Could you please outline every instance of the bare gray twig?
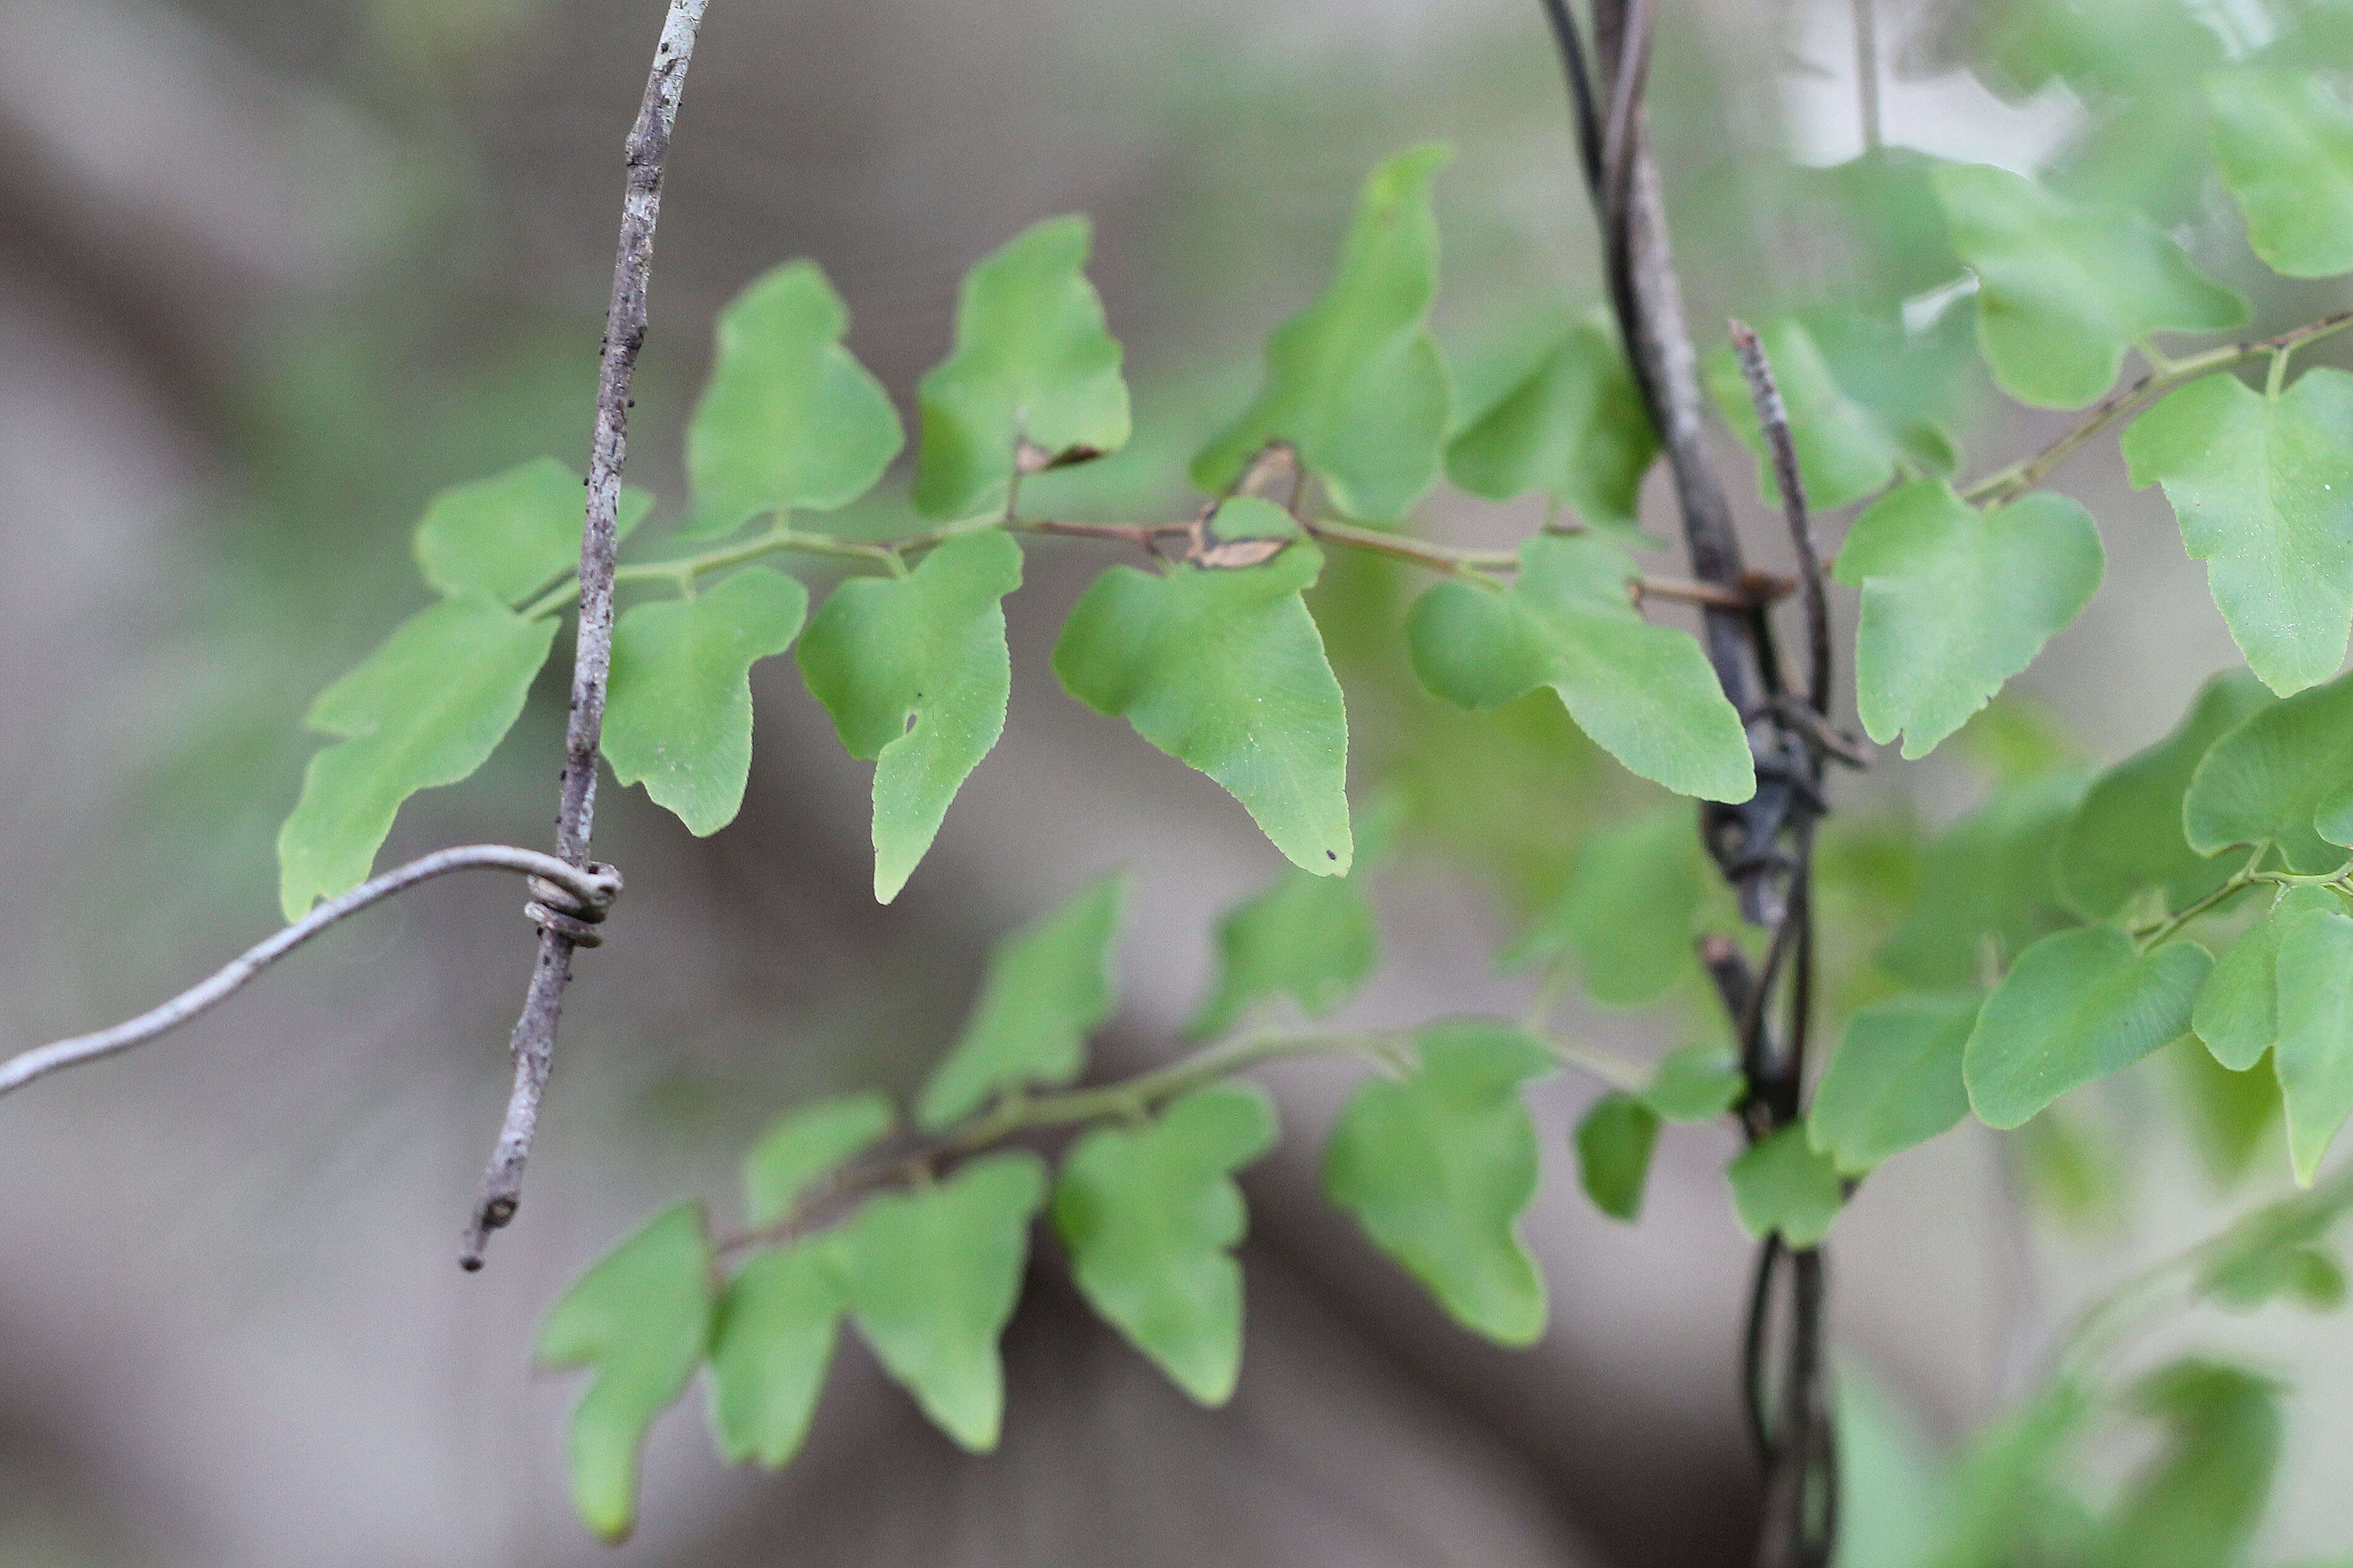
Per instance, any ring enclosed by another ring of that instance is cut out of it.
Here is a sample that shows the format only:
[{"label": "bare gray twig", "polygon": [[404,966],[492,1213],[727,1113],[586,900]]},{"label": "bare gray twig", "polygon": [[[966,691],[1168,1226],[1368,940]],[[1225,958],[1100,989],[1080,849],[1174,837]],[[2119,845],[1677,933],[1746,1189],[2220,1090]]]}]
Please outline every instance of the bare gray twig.
[{"label": "bare gray twig", "polygon": [[608,867],[578,867],[542,852],[507,846],[480,845],[447,848],[417,858],[364,883],[338,898],[317,904],[305,917],[256,945],[203,982],[146,1013],[112,1027],[27,1050],[0,1065],[0,1097],[51,1073],[126,1050],[178,1027],[231,995],[273,963],[342,920],[378,901],[450,871],[483,868],[519,871],[554,885],[578,909],[599,920],[621,889],[620,877]]},{"label": "bare gray twig", "polygon": [[[610,658],[617,512],[632,376],[648,326],[648,288],[666,154],[706,0],[671,0],[638,117],[626,144],[627,184],[606,332],[581,557],[575,665],[557,835],[558,854],[568,863],[586,864],[592,832],[599,748]],[[459,1261],[469,1270],[480,1268],[489,1235],[513,1218],[554,1047],[563,993],[568,983],[575,941],[562,931],[543,926],[537,961],[511,1044],[515,1078],[501,1132],[486,1171]]]}]

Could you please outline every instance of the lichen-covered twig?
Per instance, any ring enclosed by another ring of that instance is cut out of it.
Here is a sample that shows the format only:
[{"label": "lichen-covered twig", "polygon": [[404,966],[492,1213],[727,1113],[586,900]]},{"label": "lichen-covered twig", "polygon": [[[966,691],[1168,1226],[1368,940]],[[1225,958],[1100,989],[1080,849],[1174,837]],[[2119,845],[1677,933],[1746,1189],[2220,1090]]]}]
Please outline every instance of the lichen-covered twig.
[{"label": "lichen-covered twig", "polygon": [[[706,0],[671,0],[637,120],[626,144],[627,190],[605,337],[578,582],[577,634],[557,833],[557,853],[573,865],[586,864],[592,833],[599,748],[611,649],[617,512],[634,367],[647,331],[649,279],[667,152]],[[479,1269],[489,1234],[512,1219],[553,1057],[562,997],[569,980],[575,941],[562,931],[543,926],[535,966],[511,1043],[514,1077],[504,1123],[484,1176],[461,1254],[463,1268]]]}]

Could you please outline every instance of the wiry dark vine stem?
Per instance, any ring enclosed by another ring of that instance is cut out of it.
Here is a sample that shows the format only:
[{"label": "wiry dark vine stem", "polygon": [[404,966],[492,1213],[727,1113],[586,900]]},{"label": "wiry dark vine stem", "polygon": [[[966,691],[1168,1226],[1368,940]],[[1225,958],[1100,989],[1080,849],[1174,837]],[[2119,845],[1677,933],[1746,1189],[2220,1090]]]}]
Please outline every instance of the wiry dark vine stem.
[{"label": "wiry dark vine stem", "polygon": [[[1610,73],[1600,94],[1588,79],[1588,55],[1565,0],[1544,0],[1569,80],[1580,163],[1600,221],[1609,292],[1634,380],[1657,430],[1675,488],[1693,575],[1734,595],[1730,604],[1704,605],[1704,644],[1725,695],[1747,724],[1758,787],[1747,803],[1705,805],[1702,821],[1706,847],[1738,895],[1744,918],[1774,932],[1764,973],[1757,973],[1729,938],[1707,939],[1701,953],[1738,1036],[1746,1089],[1740,1112],[1752,1142],[1788,1128],[1800,1115],[1813,958],[1810,869],[1825,754],[1843,754],[1827,721],[1832,669],[1822,576],[1780,399],[1754,334],[1735,331],[1781,489],[1805,593],[1810,658],[1804,701],[1787,695],[1767,603],[1748,588],[1728,497],[1709,458],[1698,363],[1668,242],[1662,184],[1644,142],[1642,108],[1653,19],[1651,0],[1592,0],[1594,55]],[[1820,1568],[1830,1560],[1835,1526],[1835,1452],[1821,1349],[1824,1267],[1818,1249],[1786,1250],[1773,1238],[1760,1255],[1744,1370],[1767,1476],[1757,1552],[1759,1568]],[[1780,1396],[1768,1431],[1763,1386],[1771,1292],[1782,1275],[1791,1282],[1782,1341]],[[1783,1001],[1781,1027],[1773,1026],[1775,999]]]},{"label": "wiry dark vine stem", "polygon": [[[664,169],[670,140],[706,0],[670,0],[638,118],[626,144],[627,185],[604,345],[578,579],[577,633],[557,832],[557,853],[567,863],[586,864],[592,833],[599,749],[610,659],[617,513],[633,372],[649,325],[648,288]],[[543,926],[534,969],[511,1044],[514,1078],[504,1124],[485,1173],[461,1255],[463,1268],[479,1269],[490,1233],[513,1218],[554,1052],[561,1005],[575,942],[563,931]]]}]

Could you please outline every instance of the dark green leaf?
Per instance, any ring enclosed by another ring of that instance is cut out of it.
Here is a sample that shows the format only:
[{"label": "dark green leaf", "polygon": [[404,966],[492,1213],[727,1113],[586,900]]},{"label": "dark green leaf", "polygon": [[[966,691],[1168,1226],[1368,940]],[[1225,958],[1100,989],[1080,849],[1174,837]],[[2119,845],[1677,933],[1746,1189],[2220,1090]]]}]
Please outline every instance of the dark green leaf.
[{"label": "dark green leaf", "polygon": [[785,652],[803,626],[808,594],[798,581],[768,568],[754,566],[736,572],[690,600],[658,601],[635,606],[621,616],[614,627],[609,689],[602,744],[617,780],[625,785],[643,782],[649,798],[675,813],[694,836],[709,836],[730,823],[741,808],[751,764],[753,712],[748,674],[754,662]]},{"label": "dark green leaf", "polygon": [[[2170,1052],[2174,1080],[2191,1136],[2211,1177],[2225,1191],[2242,1180],[2275,1128],[2281,1124],[2282,1106],[2277,1077],[2268,1063],[2259,1061],[2248,1070],[2235,1071],[2224,1067],[2199,1038],[2178,1040]],[[2217,983],[2211,974],[2200,994],[2200,1007]],[[2193,1007],[2193,1030],[2197,1026],[2199,1009]]]},{"label": "dark green leaf", "polygon": [[2069,1090],[2130,1066],[2188,1029],[2193,999],[2213,963],[2203,947],[2179,941],[2143,956],[2120,930],[2101,926],[2054,933],[2024,951],[1984,1005],[1966,1046],[1964,1070],[1970,1103],[1981,1121],[1995,1128],[2016,1128]]},{"label": "dark green leaf", "polygon": [[1447,448],[1447,473],[1455,484],[1475,495],[1501,501],[1538,491],[1570,508],[1587,524],[1630,534],[1637,527],[1636,508],[1641,481],[1658,453],[1658,441],[1607,312],[1594,312],[1561,325],[1535,344],[1516,375],[1503,377],[1493,395],[1473,406],[1465,396],[1461,426]]},{"label": "dark green leaf", "polygon": [[2317,74],[2245,67],[2209,77],[2213,153],[2246,219],[2250,246],[2273,270],[2294,277],[2329,277],[2353,270],[2353,114]]},{"label": "dark green leaf", "polygon": [[1661,1115],[1644,1101],[1626,1093],[1611,1093],[1596,1101],[1577,1127],[1574,1140],[1583,1188],[1598,1208],[1612,1217],[1630,1223],[1639,1216],[1653,1148],[1661,1125]]},{"label": "dark green leaf", "polygon": [[2324,811],[2340,798],[2345,782],[2353,778],[2353,676],[2346,676],[2254,713],[2215,742],[2194,771],[2184,805],[2185,836],[2192,850],[2211,856],[2234,847],[2275,844],[2289,870],[2308,873],[2333,869],[2347,858],[2339,844],[2353,841],[2353,816]]},{"label": "dark green leaf", "polygon": [[1357,836],[1357,854],[1346,877],[1323,878],[1293,867],[1271,889],[1238,906],[1220,921],[1217,933],[1218,968],[1216,984],[1187,1028],[1196,1037],[1210,1037],[1231,1029],[1249,1009],[1284,996],[1310,1019],[1327,1016],[1355,994],[1377,965],[1378,936],[1368,885],[1385,841],[1394,831],[1394,808],[1380,806]]},{"label": "dark green leaf", "polygon": [[1665,1121],[1679,1122],[1704,1121],[1729,1111],[1744,1095],[1746,1082],[1729,1047],[1701,1044],[1679,1047],[1662,1059],[1640,1099]]},{"label": "dark green leaf", "polygon": [[1001,941],[991,957],[983,988],[957,1043],[932,1077],[918,1103],[918,1121],[926,1130],[940,1131],[979,1109],[994,1095],[1034,1086],[1060,1089],[1074,1081],[1084,1066],[1087,1037],[1111,1017],[1117,993],[1112,961],[1124,899],[1124,877],[1115,872],[1103,878],[1054,911]]},{"label": "dark green leaf", "polygon": [[479,768],[517,719],[557,629],[554,618],[526,621],[480,591],[467,591],[437,603],[406,621],[366,660],[319,695],[304,722],[313,730],[342,739],[310,759],[300,800],[279,834],[282,906],[289,921],[301,917],[315,898],[338,896],[364,879],[404,799],[421,789],[458,783]]},{"label": "dark green leaf", "polygon": [[890,1374],[911,1392],[930,1419],[967,1451],[987,1452],[998,1442],[1003,1404],[1003,1368],[997,1342],[1017,1303],[1029,1250],[1029,1222],[1046,1198],[1043,1162],[1025,1150],[977,1157],[935,1185],[876,1196],[833,1240],[852,1319]]},{"label": "dark green leaf", "polygon": [[700,1205],[686,1203],[662,1213],[588,1271],[552,1310],[538,1339],[537,1360],[547,1368],[595,1367],[595,1375],[575,1412],[570,1427],[571,1471],[575,1505],[590,1530],[608,1540],[623,1539],[633,1525],[639,1448],[652,1420],[682,1394],[705,1353],[712,1320],[712,1254]]},{"label": "dark green leaf", "polygon": [[2067,920],[2052,872],[2054,847],[2085,787],[2085,775],[2073,768],[2035,774],[1997,789],[1985,805],[1953,826],[1930,847],[1924,860],[1916,896],[1901,924],[1878,956],[1890,973],[1921,989],[1958,989],[1982,984],[1985,943],[1994,942],[2001,963]]},{"label": "dark green leaf", "polygon": [[877,1091],[866,1091],[820,1101],[789,1111],[771,1124],[745,1157],[742,1173],[747,1215],[753,1226],[768,1226],[785,1218],[811,1184],[874,1145],[892,1129],[896,1117],[889,1100]]},{"label": "dark green leaf", "polygon": [[2098,1568],[2232,1568],[2250,1543],[2269,1496],[2283,1436],[2277,1384],[2236,1369],[2198,1361],[2181,1361],[2147,1376],[2135,1389],[2133,1403],[2167,1429],[2166,1446],[2130,1480],[2105,1526],[2094,1561]]},{"label": "dark green leaf", "polygon": [[712,1419],[722,1448],[731,1464],[755,1460],[768,1468],[780,1468],[797,1453],[806,1436],[833,1352],[844,1303],[843,1285],[834,1263],[830,1238],[819,1237],[755,1257],[731,1280],[721,1300],[711,1348]]},{"label": "dark green leaf", "polygon": [[1630,771],[1682,794],[1726,802],[1743,802],[1755,793],[1755,780],[1746,735],[1695,639],[1685,632],[1643,622],[1627,593],[1636,568],[1621,549],[1595,536],[1533,538],[1521,547],[1518,579],[1502,594],[1459,580],[1440,582],[1422,595],[1409,615],[1406,630],[1415,672],[1431,692],[1459,706],[1484,711],[1510,702],[1544,685],[1553,688],[1580,728]]},{"label": "dark green leaf", "polygon": [[689,425],[685,455],[695,506],[681,537],[702,538],[732,532],[752,516],[801,510],[831,511],[857,500],[874,486],[904,443],[899,418],[883,387],[842,344],[849,313],[817,263],[804,259],[774,268],[749,285],[717,318],[714,367]]},{"label": "dark green leaf", "polygon": [[1224,1405],[1233,1393],[1241,1354],[1242,1302],[1240,1268],[1229,1253],[1246,1229],[1245,1202],[1229,1175],[1272,1148],[1279,1131],[1270,1100],[1256,1088],[1229,1082],[1197,1091],[1171,1104],[1157,1121],[1133,1128],[1102,1127],[1082,1136],[1066,1157],[1053,1195],[1053,1217],[1071,1257],[1075,1281],[1096,1310],[1197,1402],[1211,1407]]},{"label": "dark green leaf", "polygon": [[1394,521],[1436,479],[1451,416],[1448,373],[1426,323],[1437,280],[1438,234],[1430,205],[1430,183],[1451,156],[1451,149],[1433,143],[1411,149],[1377,167],[1366,180],[1330,288],[1320,300],[1277,330],[1267,342],[1265,383],[1254,405],[1201,451],[1191,468],[1195,483],[1208,492],[1225,489],[1265,442],[1281,438],[1295,444],[1308,469],[1322,477],[1335,505],[1353,517]]},{"label": "dark green leaf", "polygon": [[1864,1008],[1850,1021],[1818,1089],[1808,1120],[1814,1146],[1832,1158],[1841,1173],[1861,1174],[1895,1153],[1938,1136],[1957,1123],[1970,1108],[1963,1079],[1963,1056],[1982,999],[1975,993],[1926,993],[1897,996]]},{"label": "dark green leaf", "polygon": [[2044,491],[1981,513],[1963,501],[1943,481],[1923,480],[1900,486],[1859,518],[1835,561],[1837,580],[1862,590],[1855,670],[1861,717],[1872,739],[1886,743],[1902,731],[1905,758],[1923,756],[1971,717],[2082,610],[2101,581],[2105,560],[2097,531],[2079,505]]},{"label": "dark green leaf", "polygon": [[1131,431],[1128,394],[1121,374],[1122,349],[1107,331],[1101,301],[1084,272],[1092,234],[1088,219],[1073,214],[1039,222],[967,271],[960,295],[955,351],[919,384],[922,431],[913,501],[920,511],[934,517],[971,517],[1003,504],[1017,472],[1082,461],[1124,447]]},{"label": "dark green leaf", "polygon": [[1814,1150],[1803,1123],[1793,1123],[1770,1134],[1736,1157],[1726,1168],[1740,1224],[1752,1238],[1761,1241],[1778,1230],[1788,1247],[1799,1250],[1816,1246],[1824,1238],[1845,1202],[1843,1184],[1831,1158]]},{"label": "dark green leaf", "polygon": [[927,851],[958,788],[1002,734],[1011,680],[1001,600],[1022,582],[1022,551],[1009,536],[993,531],[952,539],[934,550],[904,578],[856,578],[840,584],[814,618],[796,654],[807,686],[831,713],[843,745],[853,756],[877,762],[873,788],[874,891],[879,901],[891,902]]},{"label": "dark green leaf", "polygon": [[2196,270],[2176,244],[2142,218],[2120,210],[2068,205],[2020,175],[1989,165],[1944,164],[1933,172],[1956,249],[1978,278],[1978,329],[1980,346],[1999,384],[2014,398],[2038,407],[2075,408],[2092,403],[2114,382],[2127,347],[2154,332],[2216,331],[2245,320],[2244,301]]},{"label": "dark green leaf", "polygon": [[1322,555],[1310,544],[1296,542],[1261,565],[1227,571],[1176,564],[1165,576],[1118,565],[1103,574],[1074,607],[1052,654],[1055,671],[1070,694],[1105,715],[1125,716],[1145,739],[1219,783],[1245,806],[1274,846],[1303,868],[1330,877],[1346,875],[1354,857],[1345,795],[1346,721],[1344,701],[1315,623],[1300,595],[1322,570]]},{"label": "dark green leaf", "polygon": [[[1758,332],[1788,413],[1790,437],[1810,504],[1825,510],[1848,505],[1885,487],[1906,455],[1901,436],[1841,387],[1810,330],[1795,318],[1767,323]],[[1771,460],[1745,378],[1729,350],[1710,357],[1707,376],[1710,393],[1729,426],[1757,459],[1759,485],[1767,501],[1778,506],[1779,495]]]},{"label": "dark green leaf", "polygon": [[1553,1069],[1551,1056],[1523,1033],[1496,1022],[1459,1020],[1430,1026],[1417,1039],[1418,1067],[1404,1079],[1372,1078],[1357,1091],[1335,1123],[1324,1152],[1324,1181],[1330,1200],[1359,1220],[1375,1243],[1422,1282],[1458,1322],[1503,1344],[1527,1345],[1541,1336],[1546,1318],[1545,1286],[1518,1233],[1518,1221],[1535,1192],[1539,1163],[1535,1131],[1519,1086]]},{"label": "dark green leaf", "polygon": [[2059,884],[2071,908],[2089,921],[2114,920],[2145,889],[2158,889],[2168,910],[2183,908],[2220,888],[2232,870],[2191,850],[2182,828],[2183,800],[2195,767],[2216,740],[2272,700],[2250,673],[2232,669],[2209,679],[2179,727],[2168,737],[2111,768],[2094,782],[2061,834],[2055,862]]},{"label": "dark green leaf", "polygon": [[1580,963],[1588,995],[1605,1006],[1647,1006],[1695,970],[1694,927],[1702,899],[1703,854],[1694,813],[1687,805],[1676,802],[1601,827],[1578,847],[1562,894],[1504,958],[1507,966],[1550,961],[1572,952]]},{"label": "dark green leaf", "polygon": [[2254,392],[2228,373],[2206,376],[2172,394],[2134,423],[2122,443],[2137,487],[2160,480],[2176,512],[2189,555],[2207,562],[2211,593],[2251,668],[2273,689],[2285,696],[2331,678],[2344,661],[2353,599],[2353,374],[2320,367],[2306,374],[2276,399]]},{"label": "dark green leaf", "polygon": [[[555,459],[543,456],[498,475],[443,489],[431,500],[415,531],[412,546],[426,581],[445,596],[477,589],[510,605],[522,603],[559,574],[577,567],[585,518],[586,493],[581,476]],[[618,538],[627,538],[651,508],[653,496],[631,487],[622,490],[616,519]]]}]

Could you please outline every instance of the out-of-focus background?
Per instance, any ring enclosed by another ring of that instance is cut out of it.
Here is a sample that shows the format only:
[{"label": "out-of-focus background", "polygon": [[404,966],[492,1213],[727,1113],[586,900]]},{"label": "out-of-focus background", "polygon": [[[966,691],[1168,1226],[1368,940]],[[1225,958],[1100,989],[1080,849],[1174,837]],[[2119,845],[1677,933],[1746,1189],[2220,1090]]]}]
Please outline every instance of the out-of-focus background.
[{"label": "out-of-focus background", "polygon": [[[1282,1074],[1286,1150],[1251,1175],[1249,1352],[1234,1405],[1199,1413],[1088,1315],[1048,1260],[1011,1330],[1008,1444],[993,1459],[959,1457],[854,1348],[838,1364],[809,1451],[781,1476],[726,1471],[684,1406],[656,1429],[637,1539],[594,1546],[565,1503],[561,1429],[574,1384],[527,1370],[538,1314],[626,1226],[682,1192],[727,1200],[736,1152],[777,1109],[818,1091],[912,1082],[949,1037],[991,940],[1116,863],[1136,873],[1113,1063],[1167,1054],[1204,981],[1214,918],[1277,874],[1277,858],[1223,793],[1059,693],[1045,652],[1099,552],[1039,547],[1014,603],[1011,722],[898,902],[871,900],[866,783],[784,659],[756,671],[757,757],[743,817],[701,842],[633,793],[606,792],[597,843],[630,879],[613,942],[584,959],[527,1203],[480,1277],[458,1272],[454,1241],[502,1100],[503,1043],[533,941],[511,886],[451,879],[367,915],[168,1042],[0,1104],[0,1566],[33,1568],[559,1564],[1701,1564],[1745,1562],[1755,1487],[1733,1375],[1749,1256],[1722,1189],[1729,1129],[1672,1131],[1639,1227],[1602,1220],[1577,1194],[1564,1137],[1591,1090],[1562,1079],[1537,1091],[1550,1163],[1528,1229],[1554,1300],[1545,1343],[1513,1354],[1458,1331],[1316,1196],[1314,1152],[1345,1073]],[[298,731],[308,699],[421,602],[406,531],[434,489],[543,452],[583,462],[619,187],[618,145],[640,91],[660,0],[0,0],[0,1044],[11,1049],[142,1009],[275,925],[273,837],[314,742]],[[1105,504],[1176,507],[1183,457],[1249,393],[1259,338],[1315,291],[1363,170],[1412,141],[1446,138],[1444,338],[1475,345],[1527,306],[1596,293],[1551,47],[1533,0],[713,1],[671,162],[629,471],[675,502],[681,432],[719,305],[771,263],[818,257],[855,310],[851,344],[902,399],[944,347],[961,268],[1039,216],[1093,213],[1099,279],[1137,392],[1138,449]],[[2074,1110],[2109,1174],[2059,1202],[1984,1134],[1961,1130],[1874,1175],[1835,1237],[1835,1330],[1879,1416],[1883,1463],[1922,1463],[1998,1409],[2082,1294],[2212,1223],[2211,1187],[2164,1115],[2158,1063]],[[1698,325],[1887,280],[1906,295],[1939,283],[1933,244],[1832,232],[1811,174],[1859,148],[1851,0],[1665,4],[1652,118]],[[2216,199],[2181,163],[2165,84],[2263,44],[2286,0],[2086,0],[2098,51],[2038,75],[2031,5],[1879,1],[1888,141],[2102,186],[2179,222]],[[1396,1022],[1526,999],[1491,958],[1610,786],[1546,697],[1477,728],[1415,698],[1335,631],[1359,751],[1460,805],[1456,839],[1409,838],[1382,887],[1386,967],[1349,1018]],[[1935,760],[1839,781],[1857,853],[1902,857],[2030,752],[2111,761],[2160,735],[2232,647],[2159,500],[2129,491],[2110,446],[2066,473],[2107,539],[2107,583],[2000,711]],[[2287,1468],[2258,1561],[2341,1548],[2353,1442],[2353,1352],[2340,1325],[2284,1312],[2194,1324],[2196,1339],[2299,1371]],[[564,658],[486,773],[405,810],[385,862],[441,843],[547,837]],[[1525,531],[1534,517],[1441,496],[1422,525],[1469,539]],[[1638,1055],[1683,1043],[1672,1026],[1573,1011],[1573,1026]],[[1973,454],[2021,450],[2045,426],[1984,411],[1961,433]],[[2259,320],[2314,314],[2323,292],[2265,285]],[[2256,270],[2238,242],[2200,258],[2245,285]]]}]

